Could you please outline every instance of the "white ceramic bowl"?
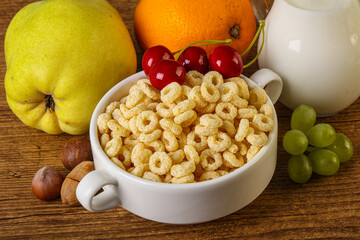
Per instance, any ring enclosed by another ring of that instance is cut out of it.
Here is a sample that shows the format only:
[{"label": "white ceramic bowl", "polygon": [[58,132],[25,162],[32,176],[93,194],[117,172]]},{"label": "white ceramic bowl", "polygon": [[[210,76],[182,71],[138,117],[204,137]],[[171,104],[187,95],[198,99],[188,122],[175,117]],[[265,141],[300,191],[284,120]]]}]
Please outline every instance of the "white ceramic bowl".
[{"label": "white ceramic bowl", "polygon": [[[135,176],[117,167],[106,155],[100,145],[96,121],[97,117],[104,112],[107,105],[113,101],[118,100],[123,96],[127,95],[130,87],[138,80],[145,77],[142,71],[127,78],[112,88],[99,102],[92,116],[90,128],[90,138],[95,166],[95,170],[84,177],[79,184],[76,193],[79,201],[88,211],[102,211],[119,205],[125,209],[141,217],[160,222],[178,224],[185,224],[205,222],[219,218],[235,212],[247,205],[260,195],[272,178],[276,166],[277,148],[277,135],[278,129],[276,113],[274,109],[274,129],[269,135],[269,141],[252,160],[240,168],[224,176],[208,181],[186,184],[168,184],[149,181]],[[254,82],[243,76],[251,88],[259,87]],[[278,86],[278,91],[275,95],[279,96],[282,88]],[[269,72],[260,75],[272,74],[270,70],[264,70]],[[97,194],[102,187],[104,192]],[[269,98],[267,102],[273,106]],[[276,90],[272,89],[273,95]]]}]

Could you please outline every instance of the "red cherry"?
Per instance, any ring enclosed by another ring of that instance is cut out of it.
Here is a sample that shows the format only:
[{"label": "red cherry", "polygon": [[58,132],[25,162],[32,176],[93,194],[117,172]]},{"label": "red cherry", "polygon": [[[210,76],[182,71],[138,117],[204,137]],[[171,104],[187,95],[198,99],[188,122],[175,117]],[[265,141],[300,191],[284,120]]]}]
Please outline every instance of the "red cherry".
[{"label": "red cherry", "polygon": [[152,85],[159,90],[161,90],[167,85],[172,82],[178,82],[181,86],[184,82],[186,77],[186,70],[184,66],[178,62],[174,60],[168,59],[164,59],[159,61],[151,68],[149,75],[149,78]]},{"label": "red cherry", "polygon": [[178,59],[178,61],[184,65],[186,69],[186,71],[195,70],[203,74],[207,73],[209,70],[209,63],[206,52],[203,48],[196,46],[190,46],[182,52]]},{"label": "red cherry", "polygon": [[142,67],[146,75],[149,75],[151,68],[154,64],[163,59],[174,59],[174,57],[170,50],[164,46],[160,45],[157,45],[146,50],[143,56],[142,61]]},{"label": "red cherry", "polygon": [[240,55],[236,50],[229,46],[222,45],[217,47],[210,53],[209,58],[210,68],[214,71],[218,71],[224,78],[239,77],[243,70],[243,64],[242,59]]}]

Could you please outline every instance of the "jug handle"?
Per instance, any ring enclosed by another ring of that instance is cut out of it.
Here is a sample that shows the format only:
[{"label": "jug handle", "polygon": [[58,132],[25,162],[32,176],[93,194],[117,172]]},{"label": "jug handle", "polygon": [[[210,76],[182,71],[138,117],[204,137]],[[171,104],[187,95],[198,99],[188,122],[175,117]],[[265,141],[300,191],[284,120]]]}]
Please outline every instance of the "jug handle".
[{"label": "jug handle", "polygon": [[257,83],[260,87],[264,89],[269,97],[272,103],[275,104],[279,98],[281,94],[283,87],[283,83],[281,77],[277,74],[271,70],[266,68],[262,68],[255,72],[250,78],[252,80]]}]

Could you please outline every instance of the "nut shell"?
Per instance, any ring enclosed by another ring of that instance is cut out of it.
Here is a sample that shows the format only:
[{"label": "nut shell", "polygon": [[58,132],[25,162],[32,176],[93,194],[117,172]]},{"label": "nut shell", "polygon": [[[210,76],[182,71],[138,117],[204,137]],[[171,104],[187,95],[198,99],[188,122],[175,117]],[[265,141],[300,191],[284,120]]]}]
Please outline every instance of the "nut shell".
[{"label": "nut shell", "polygon": [[37,171],[32,181],[32,190],[35,196],[40,199],[46,201],[53,200],[59,197],[60,195],[60,190],[64,179],[60,172],[54,168],[50,166],[45,166]]},{"label": "nut shell", "polygon": [[67,169],[71,170],[81,162],[86,161],[93,161],[91,148],[90,141],[84,137],[74,137],[65,142],[65,143],[61,150],[60,154],[60,158],[63,164]]},{"label": "nut shell", "polygon": [[79,203],[76,197],[76,190],[77,186],[83,177],[88,173],[94,170],[94,163],[91,161],[83,161],[76,166],[66,177],[62,185],[61,190],[61,195],[62,203],[64,204],[73,206],[74,205],[79,205]]}]

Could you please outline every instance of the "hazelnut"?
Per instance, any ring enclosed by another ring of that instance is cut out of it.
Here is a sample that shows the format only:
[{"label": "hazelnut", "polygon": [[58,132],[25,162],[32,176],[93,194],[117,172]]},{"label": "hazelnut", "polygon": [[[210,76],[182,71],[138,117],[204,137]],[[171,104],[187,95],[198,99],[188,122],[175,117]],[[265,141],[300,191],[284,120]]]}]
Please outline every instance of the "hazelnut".
[{"label": "hazelnut", "polygon": [[76,190],[77,186],[83,177],[88,173],[94,170],[94,163],[91,161],[83,161],[74,168],[66,177],[61,187],[61,195],[62,203],[68,205],[78,205],[79,203],[76,197]]},{"label": "hazelnut", "polygon": [[92,154],[90,142],[89,140],[83,137],[74,137],[65,142],[60,154],[60,158],[63,164],[67,169],[71,170],[81,162],[84,161],[92,161]]},{"label": "hazelnut", "polygon": [[46,201],[55,199],[59,197],[60,195],[60,191],[62,184],[64,180],[63,177],[59,171],[54,168],[50,166],[45,166],[37,171],[32,181],[32,190],[35,196],[40,199]]}]

